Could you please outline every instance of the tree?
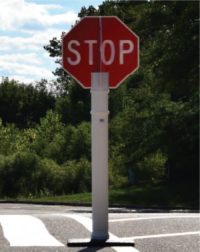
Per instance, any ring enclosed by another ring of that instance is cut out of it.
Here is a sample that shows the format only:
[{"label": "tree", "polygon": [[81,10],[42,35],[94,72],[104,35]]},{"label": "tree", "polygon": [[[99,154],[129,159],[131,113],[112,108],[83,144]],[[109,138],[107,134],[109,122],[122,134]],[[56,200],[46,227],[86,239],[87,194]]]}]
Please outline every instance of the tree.
[{"label": "tree", "polygon": [[145,8],[142,14],[141,18],[138,22],[139,34],[142,39],[143,53],[143,64],[145,71],[145,75],[156,89],[160,89],[161,91],[170,93],[173,100],[187,99],[194,93],[197,88],[198,78],[198,53],[199,37],[198,32],[199,28],[198,19],[199,14],[198,11],[198,2],[182,2],[174,1],[162,2],[156,1],[151,4],[149,8]]},{"label": "tree", "polygon": [[79,18],[82,18],[86,16],[95,16],[99,14],[98,10],[96,9],[91,5],[87,8],[85,6],[81,8],[81,10],[78,15]]},{"label": "tree", "polygon": [[55,99],[53,95],[47,91],[46,86],[46,81],[42,80],[36,84],[36,88],[31,85],[27,85],[5,78],[0,84],[0,117],[2,118],[3,124],[9,123],[13,123],[17,126],[21,128],[25,128],[31,125],[39,122],[40,118],[44,116],[47,110],[54,107]]},{"label": "tree", "polygon": [[82,122],[83,121],[89,121],[90,119],[90,92],[87,92],[89,91],[84,89],[78,84],[74,82],[76,81],[71,81],[71,83],[68,87],[68,93],[65,95],[57,96],[55,108],[57,112],[61,115],[62,121],[63,123],[76,125]]},{"label": "tree", "polygon": [[55,37],[50,40],[48,45],[45,45],[44,48],[47,52],[48,51],[50,57],[55,58],[55,63],[59,65],[55,70],[53,73],[57,78],[56,82],[53,83],[58,94],[62,95],[66,95],[68,91],[68,85],[70,85],[71,81],[71,79],[69,75],[64,71],[61,65],[61,40],[65,33],[64,32],[61,34],[61,38],[59,39]]},{"label": "tree", "polygon": [[[197,100],[198,86],[198,62],[199,28],[198,21],[199,17],[198,8],[198,2],[164,1],[105,1],[100,5],[98,9],[92,8],[82,8],[78,17],[83,17],[86,15],[116,15],[140,36],[140,67],[139,71],[128,79],[118,90],[112,91],[110,97],[111,123],[111,145],[113,158],[117,160],[116,155],[123,153],[122,157],[119,162],[123,162],[125,169],[130,165],[135,168],[147,163],[148,158],[153,164],[156,156],[160,166],[159,160],[163,160],[163,169],[170,169],[170,178],[176,178],[175,174],[182,174],[182,178],[187,179],[188,173],[194,178],[198,169],[196,160],[198,156],[196,150],[198,135],[198,104]],[[58,100],[57,107],[58,111],[64,115],[61,111],[65,111],[67,120],[74,123],[71,108],[76,108],[78,112],[77,119],[78,124],[81,120],[88,120],[86,111],[89,107],[88,96],[81,92],[79,88],[74,86],[74,82],[70,81],[67,85],[67,97]],[[66,105],[66,110],[61,109],[64,102]],[[79,117],[81,110],[83,117]],[[115,135],[120,135],[119,140]],[[51,47],[52,51],[57,47]],[[84,102],[88,102],[86,107]],[[193,122],[190,126],[188,122]],[[58,40],[55,44],[59,45]]]}]

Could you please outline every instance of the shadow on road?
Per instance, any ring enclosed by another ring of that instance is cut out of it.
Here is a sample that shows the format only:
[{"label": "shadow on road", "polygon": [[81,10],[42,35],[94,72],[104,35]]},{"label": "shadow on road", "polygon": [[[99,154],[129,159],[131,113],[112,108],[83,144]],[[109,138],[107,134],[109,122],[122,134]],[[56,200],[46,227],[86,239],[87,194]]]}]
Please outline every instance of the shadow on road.
[{"label": "shadow on road", "polygon": [[95,247],[97,248],[93,247],[89,247],[82,249],[77,252],[94,252],[102,249],[105,247]]}]

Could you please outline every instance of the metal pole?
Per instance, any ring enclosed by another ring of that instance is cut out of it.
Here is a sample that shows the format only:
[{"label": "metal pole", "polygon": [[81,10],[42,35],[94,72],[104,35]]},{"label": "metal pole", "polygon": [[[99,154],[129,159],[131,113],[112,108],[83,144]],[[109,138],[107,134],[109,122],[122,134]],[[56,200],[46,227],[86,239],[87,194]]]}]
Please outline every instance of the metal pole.
[{"label": "metal pole", "polygon": [[109,112],[108,107],[108,95],[109,91],[108,78],[108,73],[92,73],[91,76],[92,87],[91,90],[91,102],[92,136],[92,212],[93,225],[92,236],[92,240],[106,240],[109,238],[108,229],[108,116]]}]

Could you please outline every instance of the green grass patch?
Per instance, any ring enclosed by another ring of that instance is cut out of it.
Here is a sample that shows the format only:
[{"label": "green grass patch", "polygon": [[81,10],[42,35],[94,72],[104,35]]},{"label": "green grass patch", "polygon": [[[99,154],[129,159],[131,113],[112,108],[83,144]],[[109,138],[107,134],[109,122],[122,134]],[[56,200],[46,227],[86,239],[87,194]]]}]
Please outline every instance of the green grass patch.
[{"label": "green grass patch", "polygon": [[[188,185],[184,184],[179,185],[175,184],[158,184],[139,185],[121,189],[109,189],[109,201],[110,205],[116,205],[146,207],[163,207],[178,208],[176,207],[185,208],[198,208],[199,201],[198,200],[198,187],[192,184]],[[30,197],[19,197],[14,201],[19,202],[19,201],[36,203],[41,202],[47,203],[78,204],[91,204],[91,193],[81,193],[79,194],[56,196]]]},{"label": "green grass patch", "polygon": [[174,208],[178,207],[189,208],[198,208],[198,190],[195,190],[194,185],[167,185],[155,184],[153,185],[149,185],[137,186],[124,189],[112,190],[110,192],[110,203],[113,204],[131,205],[149,207],[167,207]]},{"label": "green grass patch", "polygon": [[22,200],[20,201],[27,200],[34,202],[45,202],[49,203],[53,202],[58,203],[69,203],[86,204],[90,204],[91,202],[91,193],[81,193],[79,194],[66,195],[58,196],[51,196],[35,197],[27,198],[21,197],[16,200]]}]

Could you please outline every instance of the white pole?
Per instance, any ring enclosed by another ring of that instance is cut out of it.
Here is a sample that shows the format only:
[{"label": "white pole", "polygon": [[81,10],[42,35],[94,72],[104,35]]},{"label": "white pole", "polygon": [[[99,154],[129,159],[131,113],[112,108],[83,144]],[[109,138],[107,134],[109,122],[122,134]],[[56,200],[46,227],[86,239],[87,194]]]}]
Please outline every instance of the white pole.
[{"label": "white pole", "polygon": [[[91,239],[71,239],[67,242],[69,247],[95,247],[134,246],[134,241],[127,240],[121,239],[109,239],[108,226],[108,118],[109,112],[108,108],[109,80],[109,74],[104,72],[91,73],[91,81],[92,85],[91,90],[91,108],[92,130],[92,225],[93,223]],[[140,252],[138,250],[132,249],[136,252]]]},{"label": "white pole", "polygon": [[108,73],[91,73],[91,81],[92,85],[91,92],[91,105],[92,127],[92,211],[93,209],[92,217],[93,221],[92,240],[106,240],[109,238],[108,229],[108,116],[109,112],[108,107],[108,95],[109,91],[108,78]]}]

